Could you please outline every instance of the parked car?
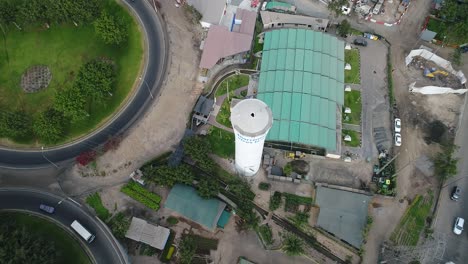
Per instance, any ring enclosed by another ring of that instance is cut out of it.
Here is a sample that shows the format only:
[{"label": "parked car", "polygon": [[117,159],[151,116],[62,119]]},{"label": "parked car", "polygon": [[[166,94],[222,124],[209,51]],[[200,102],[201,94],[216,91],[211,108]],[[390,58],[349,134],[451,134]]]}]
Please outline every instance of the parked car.
[{"label": "parked car", "polygon": [[54,213],[55,209],[54,207],[43,204],[40,204],[40,210],[44,211],[50,214]]},{"label": "parked car", "polygon": [[401,119],[397,118],[395,118],[394,127],[394,129],[396,133],[400,133],[401,131]]},{"label": "parked car", "polygon": [[456,235],[460,235],[462,233],[464,224],[464,219],[460,217],[457,217],[455,221],[455,222],[454,226],[453,231]]},{"label": "parked car", "polygon": [[402,141],[401,136],[401,134],[399,133],[395,133],[395,146],[401,146]]},{"label": "parked car", "polygon": [[458,201],[460,197],[461,191],[461,189],[457,186],[455,186],[452,191],[451,195],[451,199],[455,201]]},{"label": "parked car", "polygon": [[353,43],[356,45],[362,46],[366,47],[364,46],[367,46],[367,41],[365,39],[361,38],[356,38]]}]

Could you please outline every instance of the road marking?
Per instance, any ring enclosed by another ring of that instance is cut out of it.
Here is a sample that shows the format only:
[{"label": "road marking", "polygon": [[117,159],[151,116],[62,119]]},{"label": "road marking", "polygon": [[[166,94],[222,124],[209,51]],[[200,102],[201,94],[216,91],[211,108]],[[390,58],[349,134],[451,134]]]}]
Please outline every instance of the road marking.
[{"label": "road marking", "polygon": [[82,207],[82,205],[76,201],[69,197],[66,199],[68,199],[76,204],[81,207]]}]

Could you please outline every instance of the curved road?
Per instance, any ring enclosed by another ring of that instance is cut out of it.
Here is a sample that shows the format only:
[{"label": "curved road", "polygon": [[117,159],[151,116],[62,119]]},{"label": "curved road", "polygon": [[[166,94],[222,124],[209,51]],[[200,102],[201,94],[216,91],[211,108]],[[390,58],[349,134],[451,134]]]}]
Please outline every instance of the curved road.
[{"label": "curved road", "polygon": [[[114,264],[127,263],[127,259],[120,247],[113,236],[109,231],[106,226],[83,210],[80,205],[68,199],[45,192],[37,190],[14,188],[0,188],[0,210],[9,209],[16,209],[29,211],[43,214],[44,216],[51,217],[65,226],[73,233],[70,226],[73,221],[77,220],[97,237],[91,244],[87,244],[75,233],[76,237],[87,246],[97,263],[112,263]],[[54,214],[50,214],[44,213],[38,209],[41,203],[48,204],[56,208]]]},{"label": "curved road", "polygon": [[161,21],[150,4],[146,1],[142,0],[133,2],[129,0],[121,0],[122,4],[130,7],[133,13],[137,15],[138,21],[146,36],[146,43],[147,53],[145,54],[146,64],[145,71],[138,90],[131,101],[110,123],[93,134],[84,139],[66,146],[59,147],[51,149],[37,150],[17,150],[0,148],[0,167],[9,168],[35,168],[52,166],[48,160],[56,163],[74,158],[83,152],[102,144],[111,136],[119,133],[131,126],[148,107],[153,100],[153,96],[159,96],[162,81],[166,70],[167,58],[165,32]]}]

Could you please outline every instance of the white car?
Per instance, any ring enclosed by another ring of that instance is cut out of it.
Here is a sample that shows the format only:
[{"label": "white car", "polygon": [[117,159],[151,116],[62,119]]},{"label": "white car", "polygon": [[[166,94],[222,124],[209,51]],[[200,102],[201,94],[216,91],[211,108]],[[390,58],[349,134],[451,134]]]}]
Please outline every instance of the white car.
[{"label": "white car", "polygon": [[401,134],[397,133],[395,133],[395,146],[401,146],[402,141],[401,138]]},{"label": "white car", "polygon": [[400,133],[401,131],[401,119],[397,118],[395,118],[394,125],[394,129],[396,133]]},{"label": "white car", "polygon": [[460,235],[462,233],[464,224],[464,219],[460,217],[457,217],[454,225],[453,231],[456,235]]}]

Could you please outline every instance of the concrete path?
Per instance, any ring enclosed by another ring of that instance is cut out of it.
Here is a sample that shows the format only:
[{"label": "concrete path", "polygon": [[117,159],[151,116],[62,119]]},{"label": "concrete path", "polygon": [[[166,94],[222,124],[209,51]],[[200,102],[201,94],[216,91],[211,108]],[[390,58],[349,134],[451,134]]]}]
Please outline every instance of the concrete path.
[{"label": "concrete path", "polygon": [[343,129],[350,130],[358,132],[361,132],[361,126],[359,125],[351,124],[343,123],[342,126]]}]

